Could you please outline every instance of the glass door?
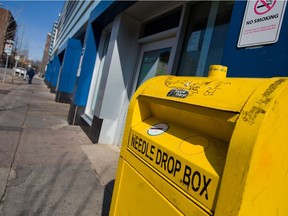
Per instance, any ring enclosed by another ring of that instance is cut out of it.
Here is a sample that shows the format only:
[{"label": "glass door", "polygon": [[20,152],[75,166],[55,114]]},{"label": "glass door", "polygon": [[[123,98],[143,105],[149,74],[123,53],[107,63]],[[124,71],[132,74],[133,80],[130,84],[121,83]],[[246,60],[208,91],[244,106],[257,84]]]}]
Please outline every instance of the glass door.
[{"label": "glass door", "polygon": [[173,48],[174,38],[170,38],[172,39],[168,39],[151,43],[146,44],[141,47],[139,59],[137,69],[137,76],[136,89],[142,84],[149,79],[155,76],[169,74],[171,73],[172,60],[173,58],[172,56],[174,52]]}]

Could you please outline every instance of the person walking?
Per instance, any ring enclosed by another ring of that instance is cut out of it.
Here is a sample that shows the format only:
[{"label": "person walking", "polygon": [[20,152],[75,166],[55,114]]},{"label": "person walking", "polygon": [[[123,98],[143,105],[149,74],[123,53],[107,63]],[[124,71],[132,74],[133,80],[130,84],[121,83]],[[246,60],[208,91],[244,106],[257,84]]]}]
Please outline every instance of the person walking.
[{"label": "person walking", "polygon": [[28,84],[32,84],[32,80],[35,74],[35,72],[34,68],[30,68],[30,69],[27,73],[28,77],[29,75]]}]

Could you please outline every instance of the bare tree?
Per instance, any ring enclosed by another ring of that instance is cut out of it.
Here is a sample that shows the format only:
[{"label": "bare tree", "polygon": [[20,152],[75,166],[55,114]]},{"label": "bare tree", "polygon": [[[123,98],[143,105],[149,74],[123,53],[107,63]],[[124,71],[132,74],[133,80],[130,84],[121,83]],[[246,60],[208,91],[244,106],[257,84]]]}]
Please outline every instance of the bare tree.
[{"label": "bare tree", "polygon": [[29,52],[30,48],[30,45],[27,38],[25,36],[25,26],[23,25],[20,30],[21,31],[18,31],[16,36],[15,43],[15,52],[19,55],[23,55],[27,57],[28,57]]}]

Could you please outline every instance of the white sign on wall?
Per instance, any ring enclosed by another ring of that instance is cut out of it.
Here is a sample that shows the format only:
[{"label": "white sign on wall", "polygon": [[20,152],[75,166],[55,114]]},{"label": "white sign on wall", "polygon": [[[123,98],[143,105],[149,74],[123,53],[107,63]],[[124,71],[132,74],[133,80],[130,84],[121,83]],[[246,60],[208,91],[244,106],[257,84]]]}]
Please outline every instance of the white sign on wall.
[{"label": "white sign on wall", "polygon": [[248,0],[247,3],[244,17],[242,23],[241,31],[239,37],[237,47],[242,48],[240,47],[245,47],[269,44],[277,42],[279,35],[283,18],[284,16],[286,4],[286,0],[264,0],[250,1]]},{"label": "white sign on wall", "polygon": [[4,52],[8,55],[12,55],[11,54],[13,48],[13,45],[9,44],[5,44]]}]

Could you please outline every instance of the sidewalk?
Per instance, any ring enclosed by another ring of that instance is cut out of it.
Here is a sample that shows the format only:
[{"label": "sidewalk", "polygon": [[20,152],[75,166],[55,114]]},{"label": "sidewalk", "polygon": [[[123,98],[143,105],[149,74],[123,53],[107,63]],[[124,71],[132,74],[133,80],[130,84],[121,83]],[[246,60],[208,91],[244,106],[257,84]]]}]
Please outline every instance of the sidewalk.
[{"label": "sidewalk", "polygon": [[108,215],[113,183],[120,149],[114,146],[92,144],[80,127],[68,125],[67,120],[69,105],[54,102],[55,95],[50,93],[42,79],[35,77],[31,86],[22,79],[17,77],[7,76],[4,84],[0,79],[0,188],[0,216],[18,216],[22,215],[37,216],[43,215],[47,216],[56,215],[67,216],[78,215]]}]

